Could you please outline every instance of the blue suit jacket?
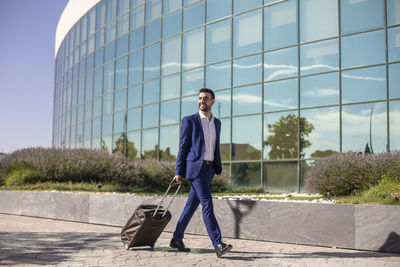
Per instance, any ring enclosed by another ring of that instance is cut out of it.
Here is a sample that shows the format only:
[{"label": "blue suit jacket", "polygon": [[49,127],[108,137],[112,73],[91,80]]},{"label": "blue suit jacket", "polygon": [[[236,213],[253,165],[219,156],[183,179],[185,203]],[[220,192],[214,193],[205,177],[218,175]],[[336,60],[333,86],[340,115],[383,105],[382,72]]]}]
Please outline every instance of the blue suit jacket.
[{"label": "blue suit jacket", "polygon": [[[193,179],[197,177],[202,166],[205,152],[205,143],[201,120],[199,113],[194,114],[183,118],[181,128],[181,132],[179,150],[177,158],[175,175],[180,175],[188,179]],[[220,174],[222,170],[219,147],[220,143],[220,134],[221,124],[220,120],[214,117],[214,122],[216,133],[216,141],[214,154],[213,167],[215,174]]]}]

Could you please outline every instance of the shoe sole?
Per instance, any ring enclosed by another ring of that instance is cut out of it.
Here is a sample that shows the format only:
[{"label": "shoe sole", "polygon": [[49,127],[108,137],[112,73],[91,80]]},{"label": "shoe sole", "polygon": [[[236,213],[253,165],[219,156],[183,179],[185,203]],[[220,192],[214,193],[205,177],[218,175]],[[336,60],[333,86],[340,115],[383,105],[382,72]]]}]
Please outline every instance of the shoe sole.
[{"label": "shoe sole", "polygon": [[221,257],[222,256],[228,252],[233,248],[233,246],[229,246],[226,250],[223,251],[219,254],[217,254],[217,257]]},{"label": "shoe sole", "polygon": [[190,250],[188,247],[187,250],[181,250],[176,246],[170,245],[170,248],[177,249],[179,250],[177,251],[186,252],[190,252]]}]

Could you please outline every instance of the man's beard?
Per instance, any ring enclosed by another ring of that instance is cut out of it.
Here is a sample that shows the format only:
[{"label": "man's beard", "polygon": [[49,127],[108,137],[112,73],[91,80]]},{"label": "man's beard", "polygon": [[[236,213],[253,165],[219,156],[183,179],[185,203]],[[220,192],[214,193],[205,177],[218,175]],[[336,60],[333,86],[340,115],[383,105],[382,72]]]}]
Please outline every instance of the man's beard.
[{"label": "man's beard", "polygon": [[205,104],[201,104],[200,106],[199,104],[199,109],[204,112],[208,112],[209,111],[209,107]]}]

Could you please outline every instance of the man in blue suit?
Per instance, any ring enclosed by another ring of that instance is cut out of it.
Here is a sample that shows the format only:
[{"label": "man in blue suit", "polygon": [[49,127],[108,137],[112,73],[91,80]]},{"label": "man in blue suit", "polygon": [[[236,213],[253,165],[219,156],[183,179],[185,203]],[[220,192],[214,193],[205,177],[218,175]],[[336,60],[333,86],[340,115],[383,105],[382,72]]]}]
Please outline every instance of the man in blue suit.
[{"label": "man in blue suit", "polygon": [[219,175],[222,171],[219,146],[220,142],[221,121],[212,115],[212,107],[215,102],[215,96],[213,91],[207,88],[203,88],[199,90],[198,100],[199,112],[182,119],[180,141],[175,174],[174,183],[181,184],[183,176],[191,183],[191,187],[187,202],[178,222],[171,242],[170,247],[186,252],[191,250],[185,247],[183,241],[184,231],[197,208],[201,203],[203,219],[209,236],[215,249],[218,258],[233,248],[232,245],[221,242],[221,233],[214,212],[210,184],[215,174]]}]

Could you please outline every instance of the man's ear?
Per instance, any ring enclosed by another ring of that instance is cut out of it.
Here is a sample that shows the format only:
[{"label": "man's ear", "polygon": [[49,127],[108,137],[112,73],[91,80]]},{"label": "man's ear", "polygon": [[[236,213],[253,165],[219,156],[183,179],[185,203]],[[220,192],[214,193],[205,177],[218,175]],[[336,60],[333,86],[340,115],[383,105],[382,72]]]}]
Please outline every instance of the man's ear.
[{"label": "man's ear", "polygon": [[216,103],[215,102],[215,99],[212,99],[212,104]]}]

